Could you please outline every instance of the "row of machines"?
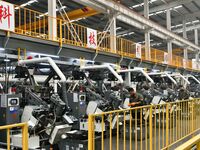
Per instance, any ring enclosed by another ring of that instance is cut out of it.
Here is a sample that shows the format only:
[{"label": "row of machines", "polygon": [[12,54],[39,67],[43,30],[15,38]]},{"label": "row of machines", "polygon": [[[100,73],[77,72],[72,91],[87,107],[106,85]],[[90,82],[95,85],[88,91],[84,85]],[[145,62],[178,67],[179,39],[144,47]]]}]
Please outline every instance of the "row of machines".
[{"label": "row of machines", "polygon": [[[51,147],[61,150],[72,149],[78,149],[83,150],[87,149],[88,115],[98,113],[127,108],[126,102],[130,95],[127,89],[128,87],[132,87],[138,92],[142,94],[147,104],[156,104],[179,100],[183,100],[192,97],[199,97],[199,91],[195,87],[199,87],[200,83],[198,79],[191,75],[183,76],[180,74],[158,73],[148,73],[141,69],[126,69],[116,70],[108,64],[74,67],[69,70],[61,70],[52,59],[47,57],[48,58],[37,58],[29,60],[20,60],[15,68],[15,78],[9,78],[6,87],[8,87],[7,92],[3,92],[0,95],[0,125],[5,125],[23,122],[27,122],[29,127],[28,131],[29,135],[29,149],[48,149]],[[22,135],[20,129],[12,129],[11,140],[12,146],[16,148],[21,148]],[[0,144],[3,148],[6,144],[6,131],[0,131]],[[102,132],[102,125],[101,120],[95,120],[95,132]],[[45,67],[46,72],[42,72],[43,76],[41,75],[41,71],[38,67],[40,63],[46,63],[50,64]],[[109,124],[108,119],[105,118],[104,129],[106,133],[106,128]],[[96,137],[95,145],[101,145],[98,135]],[[131,77],[129,82],[125,82],[128,72]],[[5,85],[2,79],[1,82],[2,92]],[[113,118],[113,130],[115,127],[115,118]],[[102,147],[96,146],[100,149]]]}]

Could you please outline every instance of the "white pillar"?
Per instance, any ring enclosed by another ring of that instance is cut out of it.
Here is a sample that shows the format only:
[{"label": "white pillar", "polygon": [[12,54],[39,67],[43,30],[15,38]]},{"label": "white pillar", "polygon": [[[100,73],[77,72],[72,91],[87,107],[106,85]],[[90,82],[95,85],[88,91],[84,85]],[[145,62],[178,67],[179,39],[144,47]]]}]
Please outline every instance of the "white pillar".
[{"label": "white pillar", "polygon": [[183,38],[187,39],[187,35],[186,26],[186,20],[183,20]]},{"label": "white pillar", "polygon": [[[151,58],[151,54],[150,39],[150,32],[151,31],[147,30],[145,32],[145,59],[150,60]],[[144,18],[145,16],[148,20],[149,18],[149,0],[144,0]]]},{"label": "white pillar", "polygon": [[199,45],[198,33],[198,29],[194,29],[195,42],[196,45]]},{"label": "white pillar", "polygon": [[[186,26],[186,20],[183,20],[183,38],[187,39],[187,35]],[[188,52],[187,48],[184,48],[184,58],[187,62],[188,58]]]},{"label": "white pillar", "polygon": [[111,41],[110,43],[111,51],[112,49],[115,53],[116,51],[116,17],[114,14],[110,20],[112,21],[110,28]]},{"label": "white pillar", "polygon": [[[172,61],[172,42],[170,41],[167,42],[168,56],[168,63],[171,63]],[[167,25],[167,29],[171,31],[171,11],[168,9],[166,14],[167,22],[166,21]]]},{"label": "white pillar", "polygon": [[145,59],[150,60],[151,58],[151,53],[150,40],[150,33],[151,32],[147,31],[145,33]]},{"label": "white pillar", "polygon": [[188,58],[188,52],[187,48],[184,48],[184,58],[187,62]]},{"label": "white pillar", "polygon": [[[195,43],[197,45],[199,45],[198,30],[198,29],[194,29],[194,33]],[[196,58],[197,65],[197,69],[199,69],[200,64],[199,66],[200,61],[199,63],[199,58],[200,52],[198,52],[200,51],[196,52],[195,58]]]},{"label": "white pillar", "polygon": [[144,17],[148,18],[149,20],[149,0],[144,0]]},{"label": "white pillar", "polygon": [[199,62],[199,58],[200,52],[197,52],[195,55],[197,62]]},{"label": "white pillar", "polygon": [[[130,86],[131,84],[131,72],[127,72],[126,74],[125,72],[125,82],[126,86]],[[129,64],[128,69],[131,69],[130,65]]]},{"label": "white pillar", "polygon": [[52,40],[56,40],[57,34],[57,23],[56,16],[57,18],[56,13],[56,0],[48,0],[48,14],[50,17],[48,19],[48,29],[49,39]]},{"label": "white pillar", "polygon": [[195,56],[197,65],[197,69],[200,69],[200,60],[199,62],[200,59],[199,58],[200,52],[197,52]]}]

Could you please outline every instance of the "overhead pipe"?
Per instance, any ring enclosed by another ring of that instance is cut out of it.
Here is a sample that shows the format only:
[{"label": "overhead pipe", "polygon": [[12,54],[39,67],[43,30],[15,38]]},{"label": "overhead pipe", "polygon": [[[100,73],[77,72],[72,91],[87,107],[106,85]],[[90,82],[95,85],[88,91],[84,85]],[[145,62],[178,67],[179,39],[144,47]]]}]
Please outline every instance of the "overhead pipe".
[{"label": "overhead pipe", "polygon": [[151,77],[141,68],[136,68],[138,69],[129,69],[123,70],[119,70],[118,73],[122,73],[133,72],[141,72],[151,83],[155,84],[155,83]]},{"label": "overhead pipe", "polygon": [[192,75],[188,75],[185,77],[189,78],[190,77],[194,79],[199,85],[200,83],[200,82],[197,78]]},{"label": "overhead pipe", "polygon": [[176,86],[177,84],[177,83],[168,73],[164,72],[160,72],[158,73],[148,73],[149,76],[154,75],[164,75],[168,77]]},{"label": "overhead pipe", "polygon": [[120,83],[124,83],[124,82],[122,78],[110,65],[106,64],[104,65],[98,65],[88,66],[84,66],[80,67],[80,70],[86,70],[101,69],[106,69],[110,70],[113,75],[118,79]]},{"label": "overhead pipe", "polygon": [[42,58],[36,58],[28,60],[20,60],[18,61],[18,65],[32,64],[37,63],[48,62],[50,65],[54,70],[60,78],[61,79],[60,82],[62,82],[62,95],[65,102],[68,110],[69,110],[69,108],[67,96],[66,82],[66,78],[65,76],[59,68],[54,61],[54,60],[49,57],[46,57]]},{"label": "overhead pipe", "polygon": [[65,76],[56,64],[52,58],[48,57],[45,57],[41,58],[36,58],[28,60],[20,60],[18,61],[18,65],[32,64],[37,63],[48,62],[50,65],[54,70],[60,78],[61,79],[60,82],[66,82],[66,78]]},{"label": "overhead pipe", "polygon": [[178,76],[184,80],[187,84],[191,84],[190,83],[184,76],[179,73],[180,74],[171,74],[171,76]]}]

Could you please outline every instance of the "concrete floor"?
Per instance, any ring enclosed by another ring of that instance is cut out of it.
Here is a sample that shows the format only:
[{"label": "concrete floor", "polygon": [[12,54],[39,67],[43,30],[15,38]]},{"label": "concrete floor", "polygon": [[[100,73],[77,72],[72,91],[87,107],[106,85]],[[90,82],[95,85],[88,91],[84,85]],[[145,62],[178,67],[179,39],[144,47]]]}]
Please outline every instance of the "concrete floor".
[{"label": "concrete floor", "polygon": [[[177,140],[191,132],[190,124],[188,124],[188,119],[186,119],[181,121],[179,120],[178,119],[177,123],[171,124],[169,130],[169,136],[168,143],[172,143]],[[153,137],[152,138],[153,142],[152,144],[153,150],[159,150],[165,147],[166,145],[166,128],[163,128],[158,126],[154,126],[152,130]],[[135,138],[135,133],[132,133],[132,141],[131,139],[132,146],[132,150],[149,150],[150,144],[149,135],[143,135],[143,139],[139,138],[137,141]],[[125,145],[124,142],[124,137],[123,133],[119,135],[119,150],[129,150],[130,148],[130,144],[129,131],[127,131],[126,139],[125,140]],[[108,136],[104,138],[104,150],[110,150],[110,137]],[[117,148],[117,137],[113,132],[112,141],[112,150],[116,150]],[[191,138],[191,136],[188,137],[170,148],[172,150],[177,146]],[[148,129],[146,129],[147,133],[149,133],[149,129],[148,124],[147,127]],[[99,147],[94,150],[99,150],[100,144]],[[129,124],[125,125],[129,128]],[[123,126],[121,127],[123,132]],[[131,130],[134,131],[134,128]],[[142,132],[145,133],[145,130]],[[139,132],[137,135],[140,134]],[[125,130],[130,130],[128,129],[127,129]],[[176,134],[177,131],[177,136]]]}]

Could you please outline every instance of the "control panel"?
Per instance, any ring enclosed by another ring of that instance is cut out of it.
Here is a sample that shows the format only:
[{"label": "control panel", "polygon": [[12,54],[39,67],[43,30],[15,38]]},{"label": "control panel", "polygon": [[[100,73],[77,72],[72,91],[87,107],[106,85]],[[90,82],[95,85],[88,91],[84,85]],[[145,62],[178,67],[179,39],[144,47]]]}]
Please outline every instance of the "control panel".
[{"label": "control panel", "polygon": [[[12,124],[19,123],[20,121],[19,113],[20,107],[19,108],[21,94],[0,94],[0,126]],[[0,142],[6,143],[7,135],[6,136],[6,131],[0,131]]]}]

